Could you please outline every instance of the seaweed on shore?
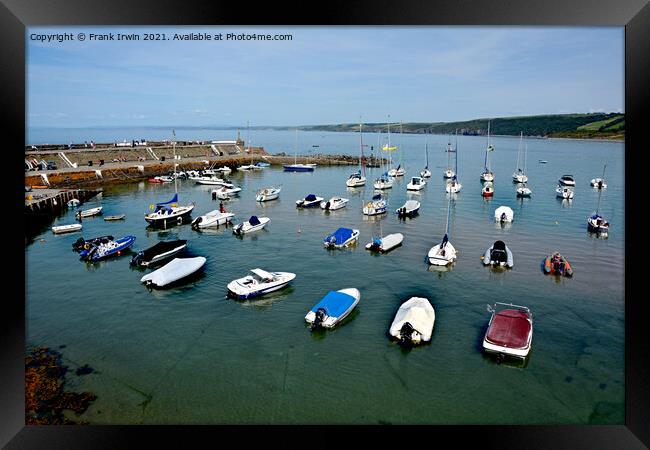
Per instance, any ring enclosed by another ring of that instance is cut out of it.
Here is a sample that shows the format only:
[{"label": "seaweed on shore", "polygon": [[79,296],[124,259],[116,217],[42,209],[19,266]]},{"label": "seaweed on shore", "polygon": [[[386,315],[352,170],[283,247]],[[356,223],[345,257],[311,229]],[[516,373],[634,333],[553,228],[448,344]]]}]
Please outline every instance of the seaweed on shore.
[{"label": "seaweed on shore", "polygon": [[87,424],[86,421],[74,421],[67,418],[63,415],[63,410],[71,410],[78,415],[86,411],[90,404],[97,398],[95,394],[88,392],[77,393],[64,391],[65,375],[69,368],[62,364],[61,354],[48,348],[34,348],[29,350],[25,358],[25,412],[27,425]]}]

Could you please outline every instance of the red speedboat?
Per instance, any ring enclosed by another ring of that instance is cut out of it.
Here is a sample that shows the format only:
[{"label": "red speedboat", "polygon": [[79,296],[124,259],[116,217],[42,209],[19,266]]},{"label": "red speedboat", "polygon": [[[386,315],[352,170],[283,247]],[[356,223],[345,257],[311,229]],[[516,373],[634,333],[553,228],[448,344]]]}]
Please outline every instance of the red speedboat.
[{"label": "red speedboat", "polygon": [[526,358],[531,348],[533,329],[533,325],[532,314],[527,307],[496,302],[493,306],[489,306],[488,309],[492,314],[483,342],[483,346],[486,353],[496,354],[499,361],[503,360],[507,356],[523,359]]}]

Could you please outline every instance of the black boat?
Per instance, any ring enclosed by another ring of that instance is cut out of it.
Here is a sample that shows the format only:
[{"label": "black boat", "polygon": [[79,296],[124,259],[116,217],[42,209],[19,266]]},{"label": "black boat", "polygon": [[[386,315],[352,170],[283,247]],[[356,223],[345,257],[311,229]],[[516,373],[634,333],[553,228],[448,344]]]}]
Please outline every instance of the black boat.
[{"label": "black boat", "polygon": [[175,240],[173,241],[162,241],[147,249],[138,252],[131,260],[131,265],[144,266],[144,267],[153,265],[163,261],[165,261],[185,250],[187,246],[187,240]]},{"label": "black boat", "polygon": [[114,240],[114,237],[110,235],[105,236],[97,237],[85,240],[83,237],[80,238],[72,244],[73,250],[79,252],[83,250],[89,250],[91,247],[106,243]]}]

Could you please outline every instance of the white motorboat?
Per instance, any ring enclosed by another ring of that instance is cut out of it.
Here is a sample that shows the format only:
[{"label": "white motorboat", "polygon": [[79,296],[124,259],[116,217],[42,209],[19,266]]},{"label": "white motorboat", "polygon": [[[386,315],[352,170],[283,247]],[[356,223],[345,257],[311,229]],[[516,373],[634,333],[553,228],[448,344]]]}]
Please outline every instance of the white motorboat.
[{"label": "white motorboat", "polygon": [[364,247],[368,250],[375,251],[382,253],[388,252],[393,249],[402,244],[404,238],[403,234],[399,233],[394,233],[382,237],[374,238],[372,242],[369,243]]},{"label": "white motorboat", "polygon": [[232,172],[232,169],[226,166],[223,166],[223,167],[215,169],[214,169],[216,173],[229,174]]},{"label": "white motorboat", "polygon": [[562,175],[558,181],[558,182],[560,186],[571,187],[575,187],[576,184],[573,175],[567,174],[563,175]]},{"label": "white motorboat", "polygon": [[514,264],[513,256],[511,251],[502,240],[498,240],[485,251],[483,258],[483,264],[488,265],[512,268]]},{"label": "white motorboat", "polygon": [[489,154],[494,151],[494,146],[489,143],[490,133],[490,121],[488,121],[487,139],[487,143],[485,155],[484,170],[480,176],[481,181],[488,182],[494,182],[494,173],[491,169],[490,160]]},{"label": "white motorboat", "polygon": [[202,177],[194,178],[194,180],[197,184],[208,185],[215,185],[222,186],[229,183],[226,182],[226,181],[219,177],[215,176],[212,176],[208,177],[204,176]]},{"label": "white motorboat", "polygon": [[426,186],[426,181],[424,178],[420,177],[412,177],[410,182],[407,184],[406,189],[412,191],[418,191],[422,189]]},{"label": "white motorboat", "polygon": [[514,211],[509,207],[505,206],[501,206],[496,209],[494,215],[495,221],[500,222],[512,222],[514,217]]},{"label": "white motorboat", "polygon": [[396,212],[400,218],[408,217],[412,217],[418,214],[421,205],[419,201],[413,200],[407,200],[404,205],[396,210]]},{"label": "white motorboat", "polygon": [[331,328],[343,320],[356,306],[360,299],[360,293],[358,289],[354,288],[341,289],[341,290],[328,292],[326,296],[309,311],[305,317],[306,322],[312,325],[312,329],[320,327],[327,328]]},{"label": "white motorboat", "polygon": [[435,319],[435,313],[433,308],[428,299],[419,297],[412,297],[402,304],[398,310],[392,323],[389,329],[389,335],[398,340],[403,344],[417,345],[423,342],[427,342],[431,340]]},{"label": "white motorboat", "polygon": [[246,299],[263,295],[280,289],[287,286],[296,276],[296,274],[287,272],[268,272],[259,268],[250,270],[251,274],[239,279],[231,281],[227,286],[230,295],[240,299]]},{"label": "white motorboat", "polygon": [[381,194],[377,194],[372,197],[372,200],[366,203],[363,208],[362,211],[364,215],[370,215],[368,216],[383,214],[387,212],[387,203]]},{"label": "white motorboat", "polygon": [[607,188],[607,184],[605,182],[604,178],[606,166],[606,164],[605,163],[603,170],[603,172],[602,177],[598,177],[591,180],[590,185],[595,188],[600,189],[598,190]]},{"label": "white motorboat", "polygon": [[199,229],[223,225],[231,222],[235,214],[227,212],[222,212],[218,210],[214,210],[196,218],[192,221],[191,226],[194,229]]},{"label": "white motorboat", "polygon": [[257,216],[251,216],[251,218],[247,221],[239,224],[233,227],[233,234],[240,235],[260,230],[264,228],[266,224],[271,220],[267,217],[262,217],[258,218]]},{"label": "white motorboat", "polygon": [[158,180],[162,183],[170,183],[174,181],[174,179],[172,176],[164,175],[160,175],[162,176],[157,176],[153,178],[157,180]]},{"label": "white motorboat", "polygon": [[499,361],[503,360],[507,356],[523,359],[528,355],[532,344],[533,325],[532,314],[527,307],[496,302],[493,306],[488,305],[488,311],[492,313],[483,342],[483,348],[486,353],[496,354]]},{"label": "white motorboat", "polygon": [[142,277],[141,282],[148,286],[163,287],[182,279],[193,274],[203,267],[206,261],[205,257],[200,256],[192,258],[176,258],[162,267]]},{"label": "white motorboat", "polygon": [[324,247],[329,248],[343,248],[350,245],[356,243],[360,233],[358,229],[353,229],[341,227],[331,234],[326,236],[323,241]]},{"label": "white motorboat", "polygon": [[54,234],[62,234],[64,233],[80,231],[82,229],[82,225],[80,224],[70,224],[66,225],[54,226],[51,229]]},{"label": "white motorboat", "polygon": [[282,187],[272,187],[270,188],[264,188],[258,191],[256,197],[256,201],[263,202],[277,199],[279,196]]},{"label": "white motorboat", "polygon": [[77,218],[84,218],[102,214],[102,210],[103,208],[101,205],[100,207],[92,208],[87,210],[79,211],[75,214],[76,219]]},{"label": "white motorboat", "polygon": [[569,199],[573,199],[574,195],[574,191],[572,188],[558,185],[556,189],[556,195],[558,198]]},{"label": "white motorboat", "polygon": [[345,207],[350,200],[346,198],[336,197],[331,197],[327,202],[323,201],[319,204],[322,209],[331,211],[340,209]]},{"label": "white motorboat", "polygon": [[[515,171],[513,174],[513,182],[520,183],[524,183],[528,181],[528,177],[525,173],[525,169],[520,166],[523,138],[523,132],[520,132],[520,141],[517,154],[517,166]],[[527,145],[526,147],[526,154],[527,152]],[[525,162],[524,165],[525,168]]]},{"label": "white motorboat", "polygon": [[516,189],[517,197],[530,197],[532,193],[531,189],[529,188],[524,184]]},{"label": "white motorboat", "polygon": [[314,194],[308,194],[307,196],[302,199],[296,201],[296,207],[304,208],[315,207],[319,205],[324,199],[325,198],[317,196]]}]

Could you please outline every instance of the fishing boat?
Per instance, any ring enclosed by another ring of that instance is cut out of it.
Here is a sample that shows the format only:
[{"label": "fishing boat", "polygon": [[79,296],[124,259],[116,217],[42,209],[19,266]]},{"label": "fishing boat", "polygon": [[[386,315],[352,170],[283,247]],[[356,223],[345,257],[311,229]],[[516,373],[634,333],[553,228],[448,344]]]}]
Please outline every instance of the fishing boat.
[{"label": "fishing boat", "polygon": [[494,244],[487,249],[483,257],[483,264],[487,266],[488,265],[512,268],[514,264],[513,256],[511,251],[502,240],[496,240]]},{"label": "fishing boat", "polygon": [[562,175],[558,181],[559,185],[562,186],[574,187],[576,184],[573,175],[567,174],[563,175]]},{"label": "fishing boat", "polygon": [[529,353],[531,348],[533,331],[533,321],[532,314],[528,307],[497,302],[492,306],[488,305],[488,311],[492,313],[483,342],[484,351],[489,354],[494,354],[499,362],[503,360],[506,356],[514,357],[520,359],[525,359]]},{"label": "fishing boat", "polygon": [[297,149],[298,131],[296,128],[295,132],[296,140],[295,138],[294,153],[294,164],[288,164],[283,165],[283,170],[286,172],[313,172],[315,168],[316,164],[301,164],[297,163]]},{"label": "fishing boat", "polygon": [[335,291],[329,291],[322,300],[315,305],[307,314],[305,317],[306,322],[311,324],[313,330],[319,327],[327,328],[331,328],[342,321],[357,305],[360,299],[360,293],[358,289],[354,288],[348,288]]},{"label": "fishing boat", "polygon": [[571,266],[567,259],[558,252],[554,252],[554,253],[548,256],[544,261],[544,271],[546,274],[563,275],[569,277],[573,275],[573,271]]},{"label": "fishing boat", "polygon": [[603,169],[603,173],[602,177],[598,177],[591,180],[590,185],[595,188],[599,189],[599,190],[607,188],[607,184],[605,183],[604,176],[606,167],[606,163]]},{"label": "fishing boat", "polygon": [[352,173],[346,181],[346,186],[351,187],[356,187],[365,185],[366,181],[365,171],[365,167],[363,164],[363,146],[364,148],[362,137],[362,125],[361,122],[359,126],[360,140],[360,149],[359,168],[358,172]]},{"label": "fishing boat", "polygon": [[399,218],[412,217],[418,214],[421,205],[419,201],[413,200],[407,200],[404,205],[396,210]]},{"label": "fishing boat", "polygon": [[62,234],[64,233],[80,231],[82,229],[82,225],[80,224],[70,224],[66,225],[54,226],[51,229],[54,234]]},{"label": "fishing boat", "polygon": [[407,191],[418,191],[422,189],[426,186],[426,181],[424,178],[420,177],[412,177],[410,182],[408,183],[406,187]]},{"label": "fishing boat", "polygon": [[263,295],[278,290],[287,286],[296,276],[296,274],[287,272],[268,272],[259,268],[250,269],[250,274],[242,278],[231,281],[227,286],[229,295],[233,296],[238,299],[246,299]]},{"label": "fishing boat", "polygon": [[493,197],[494,193],[494,186],[492,182],[485,182],[482,187],[481,194],[484,197]]},{"label": "fishing boat", "polygon": [[140,281],[148,287],[164,287],[176,282],[193,274],[203,267],[206,261],[205,257],[199,256],[192,258],[176,258],[162,267],[150,273],[143,276]]},{"label": "fishing boat", "polygon": [[389,329],[389,335],[400,342],[403,345],[416,345],[431,340],[435,319],[435,313],[433,308],[428,299],[419,297],[412,297],[402,304],[398,310],[392,323]]},{"label": "fishing boat", "polygon": [[487,143],[485,155],[484,170],[480,176],[481,181],[488,182],[492,182],[494,179],[494,172],[492,172],[490,165],[490,159],[489,154],[494,151],[494,146],[489,143],[490,133],[490,121],[488,121],[487,139],[488,143]]},{"label": "fishing boat", "polygon": [[67,202],[67,206],[71,208],[74,208],[79,206],[81,202],[79,199],[73,198]]},{"label": "fishing boat", "polygon": [[456,131],[456,137],[455,148],[453,151],[455,154],[455,171],[451,177],[448,180],[445,187],[445,191],[450,194],[456,193],[460,192],[462,188],[462,184],[458,180],[458,146],[457,129]]},{"label": "fishing boat", "polygon": [[103,207],[99,205],[99,207],[92,208],[87,210],[79,211],[75,214],[76,219],[90,217],[97,215],[101,215]]},{"label": "fishing boat", "polygon": [[514,217],[514,211],[509,207],[505,206],[501,206],[496,208],[494,214],[495,221],[500,222],[512,222]]},{"label": "fishing boat", "polygon": [[319,197],[314,194],[308,194],[307,196],[302,199],[296,201],[296,207],[305,208],[314,207],[319,206],[320,202],[321,202],[325,199],[323,197]]},{"label": "fishing boat", "polygon": [[72,245],[73,250],[79,252],[83,250],[89,250],[93,246],[108,242],[114,240],[114,237],[111,235],[104,235],[106,236],[94,237],[96,238],[85,239],[82,237],[78,239]]},{"label": "fishing boat", "polygon": [[323,201],[320,203],[320,207],[325,210],[331,211],[340,209],[345,207],[350,200],[346,198],[336,197],[332,197],[327,201]]},{"label": "fishing boat", "polygon": [[420,172],[420,176],[423,178],[430,178],[432,175],[431,171],[428,168],[428,163],[429,165],[428,158],[428,143],[425,137],[425,162],[426,160],[425,168]]},{"label": "fishing boat", "polygon": [[264,188],[258,191],[256,197],[256,201],[261,202],[269,201],[274,200],[278,198],[282,187],[271,187],[269,188]]},{"label": "fishing boat", "polygon": [[245,222],[238,224],[233,227],[233,234],[237,235],[241,235],[257,231],[263,229],[270,220],[270,218],[266,217],[262,217],[258,218],[257,216],[251,216],[249,220]]},{"label": "fishing boat", "polygon": [[363,214],[370,216],[376,215],[383,214],[387,212],[387,202],[380,193],[373,196],[371,201],[367,202],[365,206],[362,209]]},{"label": "fishing boat", "polygon": [[365,248],[368,250],[383,253],[387,252],[401,245],[403,241],[404,237],[402,233],[394,233],[381,237],[373,238],[372,242],[366,244]]},{"label": "fishing boat", "polygon": [[525,169],[523,169],[520,165],[522,149],[523,137],[523,132],[520,132],[520,141],[517,153],[517,164],[515,172],[513,174],[513,182],[518,183],[524,183],[528,181],[528,177],[525,173]]},{"label": "fishing boat", "polygon": [[558,185],[556,189],[556,195],[558,198],[569,199],[573,199],[574,195],[574,191],[572,188],[564,186]]},{"label": "fishing boat", "polygon": [[107,242],[96,245],[92,245],[89,249],[85,249],[80,252],[80,259],[91,262],[95,262],[114,256],[120,256],[122,252],[129,248],[135,241],[137,237],[130,235],[116,240],[110,240]]},{"label": "fishing boat", "polygon": [[455,172],[454,171],[451,167],[451,163],[450,161],[451,157],[451,153],[454,153],[453,149],[449,140],[446,150],[445,150],[448,155],[448,163],[447,168],[443,173],[443,178],[448,179],[449,179],[455,176]]},{"label": "fishing boat", "polygon": [[131,265],[146,267],[155,265],[167,260],[177,255],[186,250],[187,246],[187,240],[173,240],[169,241],[161,241],[150,247],[144,250],[138,251],[136,255],[133,256],[130,262]]},{"label": "fishing boat", "polygon": [[194,219],[191,223],[191,227],[196,230],[211,227],[223,225],[229,223],[231,223],[232,219],[235,215],[232,213],[226,212],[222,212],[218,210],[214,210],[205,214]]},{"label": "fishing boat", "polygon": [[105,216],[104,219],[106,221],[114,221],[121,220],[125,219],[125,214],[119,214],[121,215],[117,215]]},{"label": "fishing boat", "polygon": [[516,193],[517,197],[530,197],[532,193],[532,191],[525,183],[518,187],[517,186]]},{"label": "fishing boat", "polygon": [[360,233],[359,230],[341,227],[334,232],[326,236],[323,241],[324,247],[329,248],[342,248],[356,243]]},{"label": "fishing boat", "polygon": [[[168,225],[182,223],[184,217],[189,216],[194,208],[194,204],[183,206],[177,206],[178,199],[178,195],[176,192],[174,196],[170,201],[156,204],[153,212],[145,215],[145,220],[153,226],[162,226],[166,227]],[[154,205],[150,205],[150,207],[154,207]]]},{"label": "fishing boat", "polygon": [[452,264],[457,258],[457,251],[449,241],[448,232],[449,234],[449,223],[450,211],[451,195],[448,201],[446,225],[445,233],[440,243],[433,246],[428,252],[427,257],[429,264],[437,266],[446,266]]},{"label": "fishing boat", "polygon": [[609,226],[609,222],[599,215],[599,211],[602,193],[602,189],[599,189],[598,198],[597,209],[591,216],[587,218],[587,222],[588,230],[599,234],[604,236],[608,234]]}]

